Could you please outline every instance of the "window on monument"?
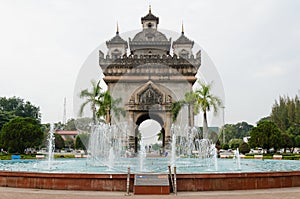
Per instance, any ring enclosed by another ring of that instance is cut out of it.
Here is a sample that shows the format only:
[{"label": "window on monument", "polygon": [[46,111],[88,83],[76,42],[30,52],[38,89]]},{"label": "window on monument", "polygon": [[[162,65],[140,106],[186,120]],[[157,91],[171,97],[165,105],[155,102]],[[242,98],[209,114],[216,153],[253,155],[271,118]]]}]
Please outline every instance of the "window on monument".
[{"label": "window on monument", "polygon": [[179,54],[180,57],[187,59],[189,54],[188,51],[184,50],[182,50]]},{"label": "window on monument", "polygon": [[[153,156],[158,155],[160,155],[160,151],[162,144],[162,136],[159,136],[160,133],[162,128],[161,129],[161,125],[155,120],[151,119],[147,119],[140,124],[138,129],[139,131],[140,137],[139,146],[141,146],[141,139],[143,139],[143,143],[145,147],[146,152],[152,154]],[[161,140],[158,139],[161,138]]]},{"label": "window on monument", "polygon": [[147,26],[148,24],[148,28],[152,28],[153,24],[152,26],[152,23],[148,23]]},{"label": "window on monument", "polygon": [[112,53],[112,58],[115,59],[122,57],[121,56],[121,52],[119,50],[115,49]]}]

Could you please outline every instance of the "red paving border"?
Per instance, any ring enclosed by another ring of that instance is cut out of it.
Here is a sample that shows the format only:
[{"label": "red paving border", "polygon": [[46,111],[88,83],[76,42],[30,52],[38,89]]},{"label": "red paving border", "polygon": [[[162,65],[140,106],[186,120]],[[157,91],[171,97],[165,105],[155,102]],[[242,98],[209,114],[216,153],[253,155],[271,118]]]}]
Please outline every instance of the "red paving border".
[{"label": "red paving border", "polygon": [[[23,172],[0,171],[0,186],[3,187],[28,188],[66,190],[78,190],[101,191],[121,191],[125,192],[126,188],[126,174],[86,174],[64,173],[45,173]],[[177,183],[178,191],[206,191],[229,190],[263,189],[272,188],[300,187],[300,171],[295,171],[291,172],[275,172],[253,173],[231,173],[209,174],[177,174]],[[134,175],[132,173],[130,180],[130,191],[133,190]]]}]

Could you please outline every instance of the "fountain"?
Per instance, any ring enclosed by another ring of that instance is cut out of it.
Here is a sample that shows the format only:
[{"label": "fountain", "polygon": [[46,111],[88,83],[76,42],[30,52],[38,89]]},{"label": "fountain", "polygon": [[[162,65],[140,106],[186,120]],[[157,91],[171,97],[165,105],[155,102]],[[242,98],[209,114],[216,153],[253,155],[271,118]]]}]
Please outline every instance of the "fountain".
[{"label": "fountain", "polygon": [[141,172],[146,171],[143,169],[146,169],[144,163],[144,161],[146,157],[146,151],[143,137],[142,136],[140,143],[140,149],[138,157],[139,155],[139,162],[140,170]]},{"label": "fountain", "polygon": [[236,165],[237,165],[238,170],[241,170],[241,163],[239,151],[239,148],[237,148],[235,152]]},{"label": "fountain", "polygon": [[[128,156],[128,138],[125,132],[129,132],[129,129],[121,128],[114,125],[98,124],[100,125],[92,125],[92,129],[89,140],[88,153],[89,158],[71,159],[61,160],[59,159],[53,160],[54,136],[54,129],[52,124],[49,134],[48,141],[48,160],[40,160],[0,161],[0,186],[28,187],[33,188],[67,189],[86,190],[115,190],[124,191],[125,187],[122,182],[126,183],[128,166],[132,174],[146,173],[159,173],[168,174],[168,165],[177,166],[177,182],[179,191],[249,189],[266,187],[270,188],[292,186],[300,186],[300,161],[260,160],[255,160],[241,159],[239,153],[239,149],[235,150],[235,159],[218,159],[216,146],[211,140],[205,139],[200,139],[199,134],[196,128],[176,126],[174,124],[171,129],[172,137],[170,145],[167,149],[171,154],[166,157],[146,157],[145,143],[143,137],[140,142],[140,150],[136,157]],[[31,182],[19,184],[28,178]],[[45,171],[45,163],[49,165]],[[133,176],[131,176],[129,181],[133,181]],[[17,178],[21,178],[17,181],[13,181]]]},{"label": "fountain", "polygon": [[176,134],[174,132],[174,125],[172,125],[171,130],[172,137],[171,144],[171,159],[170,164],[172,169],[175,165],[176,155]]},{"label": "fountain", "polygon": [[55,144],[54,140],[55,142],[54,132],[55,132],[54,128],[54,124],[50,124],[50,130],[48,134],[47,141],[47,146],[48,156],[47,154],[48,160],[48,169],[51,170],[52,168],[52,164],[54,157]]}]

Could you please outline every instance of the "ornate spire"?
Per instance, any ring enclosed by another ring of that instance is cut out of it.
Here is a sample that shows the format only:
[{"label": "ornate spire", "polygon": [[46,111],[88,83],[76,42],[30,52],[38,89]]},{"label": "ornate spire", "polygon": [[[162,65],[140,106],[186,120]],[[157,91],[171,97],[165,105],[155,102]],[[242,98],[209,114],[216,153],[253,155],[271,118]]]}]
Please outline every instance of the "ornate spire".
[{"label": "ornate spire", "polygon": [[119,34],[119,29],[118,22],[117,20],[116,29],[116,34]]},{"label": "ornate spire", "polygon": [[145,16],[141,18],[141,19],[143,25],[143,21],[147,20],[147,21],[151,20],[152,21],[156,21],[157,25],[159,21],[159,18],[155,16],[152,14],[151,5],[149,5],[149,13]]},{"label": "ornate spire", "polygon": [[119,34],[119,27],[118,22],[117,20],[116,27],[116,35],[110,40],[106,42],[107,46],[111,44],[125,44],[127,46],[128,44],[126,43],[128,42],[121,38],[121,36]]},{"label": "ornate spire", "polygon": [[181,35],[178,39],[173,42],[173,45],[180,44],[191,44],[193,47],[194,42],[187,38],[184,34],[184,25],[182,21],[181,32],[182,34]]}]

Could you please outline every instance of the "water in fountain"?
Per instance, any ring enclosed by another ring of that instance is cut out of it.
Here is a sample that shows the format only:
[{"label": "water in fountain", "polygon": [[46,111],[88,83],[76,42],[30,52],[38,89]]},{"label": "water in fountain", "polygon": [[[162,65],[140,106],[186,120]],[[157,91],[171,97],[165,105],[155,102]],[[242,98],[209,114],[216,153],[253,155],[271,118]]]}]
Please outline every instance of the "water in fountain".
[{"label": "water in fountain", "polygon": [[140,143],[139,159],[140,161],[139,160],[140,171],[145,171],[145,168],[144,161],[146,157],[146,151],[144,141],[142,136]]},{"label": "water in fountain", "polygon": [[237,148],[235,152],[236,165],[237,165],[238,170],[241,170],[240,156],[239,152],[239,148]]},{"label": "water in fountain", "polygon": [[53,141],[55,141],[54,132],[54,124],[50,124],[50,130],[48,134],[47,141],[48,158],[48,169],[50,170],[52,168],[52,164],[54,157],[55,142]]},{"label": "water in fountain", "polygon": [[[211,140],[203,139],[199,139],[199,135],[196,128],[183,128],[179,126],[173,126],[172,129],[171,159],[150,157],[142,159],[129,155],[130,158],[125,158],[125,152],[130,144],[128,138],[130,134],[130,128],[112,126],[104,124],[93,126],[93,130],[90,134],[90,146],[87,150],[92,158],[87,161],[84,159],[61,160],[55,163],[55,168],[51,165],[51,161],[42,161],[28,160],[19,162],[11,161],[4,161],[0,162],[0,170],[15,171],[34,171],[49,172],[48,167],[53,171],[57,172],[104,173],[126,173],[129,165],[132,172],[135,173],[141,172],[168,173],[167,166],[172,163],[176,164],[178,173],[192,173],[227,172],[234,172],[247,171],[249,172],[299,170],[299,161],[289,161],[286,165],[281,161],[262,161],[253,163],[252,160],[242,160],[247,162],[241,168],[240,164],[239,149],[235,150],[235,160],[229,159],[217,159],[217,155],[215,145]],[[48,139],[48,148],[54,148],[54,129],[52,125]],[[147,151],[143,150],[139,153],[145,157]],[[141,149],[145,149],[143,139],[141,143]],[[48,150],[52,155],[54,150]],[[47,162],[50,162],[49,166],[47,167]],[[193,147],[188,150],[187,147]],[[96,164],[88,164],[91,162]],[[95,160],[94,162],[89,160]]]},{"label": "water in fountain", "polygon": [[215,168],[215,171],[218,171],[218,156],[217,158],[218,154],[217,156],[217,150],[214,143],[213,145],[212,143],[211,147],[213,159]]},{"label": "water in fountain", "polygon": [[117,160],[124,155],[124,137],[122,131],[115,126],[102,123],[101,124],[92,126],[92,130],[89,141],[88,150],[90,154],[90,159],[92,163],[92,165],[96,166],[98,165],[102,165],[106,166],[111,169],[114,165]]},{"label": "water in fountain", "polygon": [[[183,127],[173,125],[171,129],[172,139],[172,154],[170,164],[175,164],[176,159],[175,157],[187,158],[196,158],[200,159],[203,166],[209,168],[213,167],[215,171],[218,170],[217,149],[216,150],[215,145],[212,140],[206,139],[200,139],[198,131],[196,127],[189,127],[181,128]],[[186,162],[186,166],[188,166],[189,162]],[[179,138],[176,140],[176,136]]]},{"label": "water in fountain", "polygon": [[171,130],[172,139],[171,142],[171,159],[170,164],[172,169],[175,165],[176,155],[176,135],[174,131],[174,125],[172,125]]},{"label": "water in fountain", "polygon": [[112,169],[114,165],[115,156],[114,152],[114,148],[112,146],[109,151],[108,161],[108,165],[109,169]]},{"label": "water in fountain", "polygon": [[217,159],[217,154],[215,146],[210,139],[200,139],[198,129],[194,127],[184,127],[172,125],[171,130],[171,143],[167,147],[170,151],[170,156],[165,158],[163,161],[156,160],[149,160],[152,158],[146,158],[145,140],[142,136],[140,143],[140,148],[137,158],[125,158],[128,157],[133,157],[129,154],[128,145],[128,129],[124,129],[127,125],[120,127],[114,125],[100,124],[98,125],[92,125],[92,130],[89,141],[88,151],[91,157],[89,162],[91,166],[101,167],[103,166],[107,167],[110,171],[117,170],[121,171],[124,166],[130,166],[132,170],[143,172],[149,172],[150,167],[147,162],[151,161],[151,165],[157,164],[155,169],[162,169],[167,167],[167,163],[165,166],[159,164],[164,161],[166,161],[173,167],[177,162],[184,165],[184,167],[188,167],[194,160],[191,159],[199,159],[199,164],[204,168],[216,168],[212,170],[218,170]]}]

